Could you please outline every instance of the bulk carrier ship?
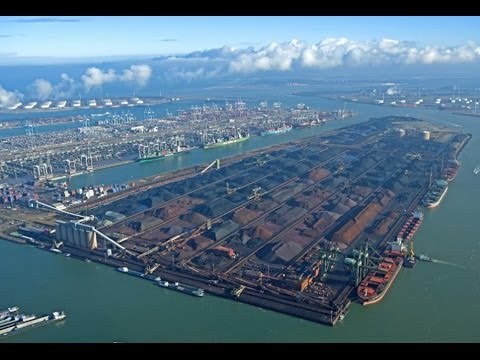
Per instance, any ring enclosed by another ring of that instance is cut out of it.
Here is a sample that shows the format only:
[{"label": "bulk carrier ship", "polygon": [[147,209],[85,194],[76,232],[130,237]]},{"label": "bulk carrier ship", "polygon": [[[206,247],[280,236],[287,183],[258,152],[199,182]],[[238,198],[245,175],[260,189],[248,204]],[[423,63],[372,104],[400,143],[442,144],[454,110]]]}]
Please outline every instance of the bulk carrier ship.
[{"label": "bulk carrier ship", "polygon": [[178,291],[187,294],[199,297],[203,297],[204,295],[204,290],[201,288],[197,288],[176,282],[172,283],[167,281],[161,280],[159,280],[158,285],[162,287]]}]

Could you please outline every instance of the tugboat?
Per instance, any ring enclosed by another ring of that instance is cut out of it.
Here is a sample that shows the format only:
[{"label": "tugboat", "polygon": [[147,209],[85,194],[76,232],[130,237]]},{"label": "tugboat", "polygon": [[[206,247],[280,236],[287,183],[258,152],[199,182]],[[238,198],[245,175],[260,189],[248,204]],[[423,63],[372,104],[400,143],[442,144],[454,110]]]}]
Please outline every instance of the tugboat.
[{"label": "tugboat", "polygon": [[423,255],[421,254],[416,256],[418,260],[429,262],[434,262],[434,259],[426,255]]}]

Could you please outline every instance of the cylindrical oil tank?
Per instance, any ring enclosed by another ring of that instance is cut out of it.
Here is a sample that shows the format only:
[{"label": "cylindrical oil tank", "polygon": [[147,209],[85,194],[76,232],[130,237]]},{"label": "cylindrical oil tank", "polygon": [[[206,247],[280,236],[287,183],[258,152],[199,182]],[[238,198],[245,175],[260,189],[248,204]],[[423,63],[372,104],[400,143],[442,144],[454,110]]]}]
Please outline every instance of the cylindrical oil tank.
[{"label": "cylindrical oil tank", "polygon": [[429,132],[431,131],[423,131],[423,139],[426,140],[430,140],[431,133]]}]

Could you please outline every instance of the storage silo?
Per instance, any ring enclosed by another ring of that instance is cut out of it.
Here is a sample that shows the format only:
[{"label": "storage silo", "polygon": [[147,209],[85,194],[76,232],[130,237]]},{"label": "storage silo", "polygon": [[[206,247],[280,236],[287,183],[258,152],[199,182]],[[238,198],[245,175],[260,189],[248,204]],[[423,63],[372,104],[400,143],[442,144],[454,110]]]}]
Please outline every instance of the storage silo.
[{"label": "storage silo", "polygon": [[73,230],[74,240],[74,244],[78,246],[81,246],[81,229],[77,228],[72,225],[71,226]]},{"label": "storage silo", "polygon": [[71,222],[66,224],[67,230],[67,243],[73,244],[77,245],[75,243],[74,233],[74,229]]},{"label": "storage silo", "polygon": [[61,223],[60,224],[60,236],[61,234],[60,240],[68,243],[68,238],[67,223],[63,222]]},{"label": "storage silo", "polygon": [[81,242],[80,246],[84,248],[88,248],[88,237],[87,230],[83,228],[78,230],[80,231],[80,236]]}]

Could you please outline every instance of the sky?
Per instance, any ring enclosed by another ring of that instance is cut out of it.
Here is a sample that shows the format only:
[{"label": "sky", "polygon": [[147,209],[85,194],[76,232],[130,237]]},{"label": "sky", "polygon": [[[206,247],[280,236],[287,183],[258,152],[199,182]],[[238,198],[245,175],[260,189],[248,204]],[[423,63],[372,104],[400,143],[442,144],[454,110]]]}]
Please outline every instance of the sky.
[{"label": "sky", "polygon": [[5,17],[0,17],[0,107],[9,107],[23,101],[67,99],[82,93],[87,96],[117,89],[144,91],[168,85],[179,86],[253,79],[305,78],[320,79],[329,76],[364,74],[392,76],[396,73],[422,75],[435,73],[441,76],[455,73],[467,77],[480,73],[480,17],[215,17]]},{"label": "sky", "polygon": [[157,17],[0,17],[0,58],[15,57],[65,57],[70,58],[87,57],[178,54],[226,46],[241,47],[253,46],[258,47],[274,42],[280,43],[296,39],[311,43],[317,43],[326,38],[347,38],[353,41],[368,41],[385,38],[403,41],[415,41],[419,45],[455,46],[470,41],[480,42],[480,17],[297,17]]}]

